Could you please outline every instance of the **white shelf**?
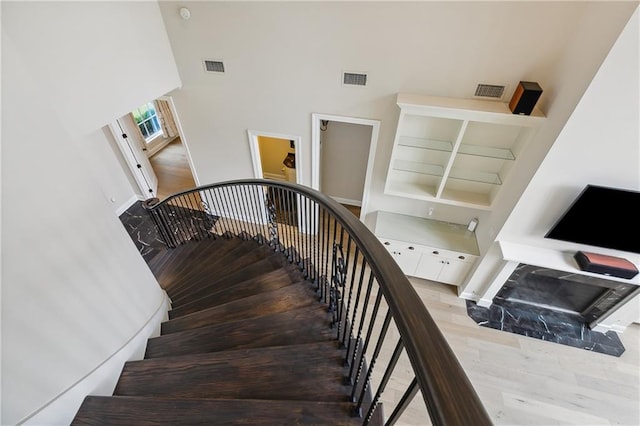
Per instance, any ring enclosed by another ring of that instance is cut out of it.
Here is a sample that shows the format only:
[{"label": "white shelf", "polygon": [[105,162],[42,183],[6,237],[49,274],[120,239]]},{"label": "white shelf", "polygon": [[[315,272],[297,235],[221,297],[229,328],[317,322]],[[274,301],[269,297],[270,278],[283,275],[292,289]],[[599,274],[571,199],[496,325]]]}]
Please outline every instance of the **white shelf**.
[{"label": "white shelf", "polygon": [[508,181],[510,172],[516,167],[517,156],[533,136],[545,117],[538,109],[529,116],[515,115],[510,112],[507,105],[499,102],[468,99],[443,98],[405,94],[399,94],[396,101],[401,110],[384,193],[405,197],[485,209],[490,207],[497,196],[501,185]]}]

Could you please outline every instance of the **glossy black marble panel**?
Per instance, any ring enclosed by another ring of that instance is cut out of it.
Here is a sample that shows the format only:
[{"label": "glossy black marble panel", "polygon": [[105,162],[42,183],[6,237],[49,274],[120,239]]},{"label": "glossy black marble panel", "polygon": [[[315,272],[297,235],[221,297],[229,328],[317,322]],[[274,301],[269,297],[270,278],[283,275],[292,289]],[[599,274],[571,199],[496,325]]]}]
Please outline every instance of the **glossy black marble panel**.
[{"label": "glossy black marble panel", "polygon": [[147,262],[160,252],[168,247],[160,237],[156,226],[152,219],[142,205],[142,201],[138,201],[126,210],[119,218],[125,228],[142,256]]},{"label": "glossy black marble panel", "polygon": [[478,306],[475,302],[467,300],[467,313],[475,322],[482,326],[521,335],[614,356],[621,356],[625,349],[616,332],[610,331],[604,333],[592,331],[580,315],[557,311],[520,303],[509,301],[494,302],[489,308]]}]

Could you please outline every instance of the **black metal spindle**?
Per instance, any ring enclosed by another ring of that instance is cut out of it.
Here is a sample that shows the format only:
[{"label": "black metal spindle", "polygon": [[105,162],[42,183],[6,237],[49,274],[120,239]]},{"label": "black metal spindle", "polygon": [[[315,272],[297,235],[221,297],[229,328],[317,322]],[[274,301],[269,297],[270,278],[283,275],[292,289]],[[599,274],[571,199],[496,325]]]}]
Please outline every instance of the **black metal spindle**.
[{"label": "black metal spindle", "polygon": [[399,418],[411,402],[415,396],[418,390],[417,380],[414,376],[414,378],[391,415],[385,424],[385,426],[392,426]]},{"label": "black metal spindle", "polygon": [[221,236],[227,236],[227,229],[226,222],[224,218],[222,205],[220,200],[218,191],[212,190],[208,190],[206,193],[216,213],[217,219],[216,223],[216,227],[219,231]]},{"label": "black metal spindle", "polygon": [[[364,280],[366,265],[365,259],[363,259],[355,298],[353,312],[350,327],[348,334],[348,341],[346,354],[345,359],[345,365],[351,365],[350,355],[351,345],[353,340],[353,336],[354,328],[356,322],[359,302],[362,291],[362,287]],[[348,383],[350,383],[350,374],[348,377]],[[356,353],[356,349],[354,347],[354,354]]]},{"label": "black metal spindle", "polygon": [[363,307],[357,334],[355,337],[355,342],[354,349],[352,357],[352,362],[349,375],[349,382],[354,384],[354,379],[353,375],[355,370],[356,361],[358,356],[358,352],[360,352],[362,357],[364,357],[364,352],[357,349],[359,349],[362,336],[362,329],[363,329],[367,311],[368,309],[368,304],[371,293],[374,277],[371,271],[365,294],[365,298],[363,302]]},{"label": "black metal spindle", "polygon": [[[378,291],[372,312],[367,331],[365,334],[365,338],[364,343],[362,347],[361,354],[354,382],[355,384],[352,389],[351,398],[352,402],[355,402],[355,398],[356,390],[358,386],[360,379],[361,374],[364,367],[365,360],[365,356],[370,342],[376,317],[379,309],[382,296],[382,292]],[[363,317],[364,319],[364,312]]]},{"label": "black metal spindle", "polygon": [[[355,249],[352,268],[351,277],[349,285],[349,294],[347,302],[346,308],[343,315],[344,319],[343,334],[341,338],[339,333],[338,338],[341,344],[341,347],[345,347],[345,340],[347,333],[348,322],[348,318],[352,297],[356,276],[358,261],[360,254],[359,248],[356,245]],[[340,319],[341,323],[342,323],[342,318]]]},{"label": "black metal spindle", "polygon": [[[370,383],[372,374],[386,336],[391,319],[391,312],[387,310],[380,334],[372,355],[370,363],[368,367],[367,373],[362,383],[361,392],[355,410],[358,417],[362,417],[362,408],[365,396]],[[356,378],[356,383],[359,381]]]},{"label": "black metal spindle", "polygon": [[371,405],[364,421],[364,425],[368,425],[372,418],[373,414],[382,395],[395,369],[395,367],[404,348],[404,345],[401,339],[399,339],[396,345],[379,386],[371,403]]}]

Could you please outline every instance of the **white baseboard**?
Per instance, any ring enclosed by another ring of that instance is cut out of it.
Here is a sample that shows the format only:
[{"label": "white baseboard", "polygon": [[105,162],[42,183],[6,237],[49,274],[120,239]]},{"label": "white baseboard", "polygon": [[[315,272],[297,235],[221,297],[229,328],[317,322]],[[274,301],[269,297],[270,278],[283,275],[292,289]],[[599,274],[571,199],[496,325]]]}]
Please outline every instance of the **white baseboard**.
[{"label": "white baseboard", "polygon": [[286,178],[284,175],[273,173],[267,172],[263,172],[263,177],[266,179],[286,182]]},{"label": "white baseboard", "polygon": [[119,349],[94,369],[56,397],[18,423],[19,424],[39,426],[48,425],[67,425],[71,423],[84,399],[88,395],[96,395],[107,396],[112,395],[125,362],[132,360],[139,360],[144,358],[147,341],[150,337],[159,335],[161,323],[168,319],[169,299],[165,293],[159,306],[149,319],[134,336]]},{"label": "white baseboard", "polygon": [[345,198],[333,196],[329,196],[336,201],[341,204],[345,204],[347,205],[361,207],[362,205],[362,201],[360,200],[347,199]]},{"label": "white baseboard", "polygon": [[134,194],[133,196],[119,207],[116,210],[117,217],[118,216],[120,216],[136,202],[139,201],[140,197],[139,196]]}]

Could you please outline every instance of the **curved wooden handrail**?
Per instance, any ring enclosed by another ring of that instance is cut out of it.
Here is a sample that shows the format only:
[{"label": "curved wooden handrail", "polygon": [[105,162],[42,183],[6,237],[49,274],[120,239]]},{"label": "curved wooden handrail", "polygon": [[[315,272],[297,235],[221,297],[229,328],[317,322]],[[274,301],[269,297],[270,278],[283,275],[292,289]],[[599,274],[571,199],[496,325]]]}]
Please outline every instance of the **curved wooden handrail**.
[{"label": "curved wooden handrail", "polygon": [[337,202],[328,196],[308,187],[292,183],[254,179],[240,179],[202,186],[173,195],[160,202],[156,200],[146,203],[146,208],[151,211],[166,203],[183,195],[227,186],[248,185],[259,185],[286,189],[303,195],[323,206],[350,235],[360,249],[377,279],[388,305],[402,339],[431,418],[433,425],[491,425],[492,423],[484,407],[454,353],[411,284],[393,258],[376,237],[359,219]]}]

